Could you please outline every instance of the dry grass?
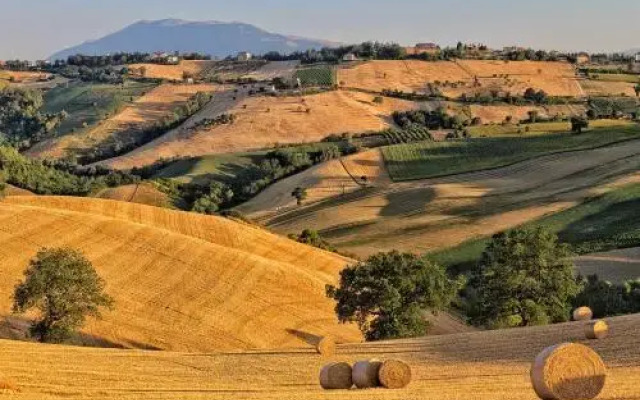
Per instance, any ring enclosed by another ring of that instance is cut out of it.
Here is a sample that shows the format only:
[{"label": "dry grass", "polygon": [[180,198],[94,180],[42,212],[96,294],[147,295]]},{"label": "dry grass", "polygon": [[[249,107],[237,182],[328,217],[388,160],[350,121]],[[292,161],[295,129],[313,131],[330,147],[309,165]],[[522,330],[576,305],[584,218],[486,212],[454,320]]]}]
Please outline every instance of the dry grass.
[{"label": "dry grass", "polygon": [[[252,226],[224,219],[128,203],[96,199],[31,196],[27,197],[9,197],[0,203],[0,246],[2,253],[0,260],[0,298],[9,299],[30,258],[43,246],[71,246],[84,252],[107,283],[107,290],[116,300],[115,311],[107,313],[104,320],[90,322],[74,342],[97,345],[192,351],[204,351],[301,346],[312,346],[300,338],[300,332],[321,336],[331,335],[339,342],[359,341],[360,335],[356,327],[338,325],[333,308],[335,304],[324,296],[325,284],[335,283],[338,273],[349,261],[345,258],[291,241]],[[3,337],[18,337],[28,328],[24,320],[9,316],[3,324]],[[9,315],[10,300],[0,302],[0,315]]]},{"label": "dry grass", "polygon": [[566,105],[544,106],[510,106],[506,105],[492,106],[473,105],[469,106],[472,116],[481,118],[482,123],[503,123],[509,115],[512,119],[512,123],[517,123],[521,121],[528,120],[530,111],[537,111],[540,118],[551,118],[557,116],[566,117],[578,115],[585,115],[587,110],[583,105]]},{"label": "dry grass", "polygon": [[609,252],[587,255],[576,258],[576,266],[579,272],[585,276],[596,274],[602,279],[608,280],[613,282],[620,283],[630,280],[640,279],[640,248],[632,248],[628,249],[614,250]]},{"label": "dry grass", "polygon": [[293,61],[282,61],[270,62],[256,70],[248,73],[243,77],[254,79],[258,81],[269,81],[278,78],[283,78],[289,80],[293,78],[296,68],[300,63],[300,61],[295,60]]},{"label": "dry grass", "polygon": [[4,193],[7,196],[32,196],[36,195],[32,192],[28,190],[19,188],[15,186],[8,184],[7,183]]},{"label": "dry grass", "polygon": [[589,80],[582,80],[581,84],[586,93],[590,96],[619,96],[623,95],[629,97],[635,97],[634,84],[626,82],[603,81]]},{"label": "dry grass", "polygon": [[13,380],[22,388],[20,400],[82,399],[179,400],[294,400],[365,399],[398,400],[458,400],[471,398],[481,400],[537,400],[529,378],[529,371],[534,358],[546,347],[566,342],[583,343],[593,348],[603,359],[608,369],[607,382],[599,400],[640,399],[637,377],[640,373],[640,315],[609,319],[612,335],[604,340],[588,341],[584,339],[583,324],[575,323],[552,326],[465,334],[353,345],[340,345],[334,361],[350,362],[375,358],[382,360],[397,358],[408,363],[412,367],[413,379],[408,388],[397,390],[380,389],[341,391],[323,391],[318,382],[319,371],[327,361],[316,354],[314,349],[283,350],[219,354],[201,354],[107,350],[42,345],[7,341],[0,342],[0,363],[4,376]]},{"label": "dry grass", "polygon": [[124,185],[119,187],[106,189],[97,194],[95,197],[100,198],[142,204],[159,207],[171,207],[171,201],[168,195],[160,191],[154,186],[150,184],[132,184],[130,185]]},{"label": "dry grass", "polygon": [[[375,104],[371,95],[350,92],[336,91],[301,97],[246,97],[246,88],[239,93],[228,92],[216,96],[211,103],[179,128],[124,156],[108,160],[105,165],[120,169],[127,169],[152,163],[162,157],[167,158],[175,156],[198,156],[209,154],[244,152],[272,147],[278,144],[287,144],[319,141],[332,134],[340,134],[345,132],[360,133],[366,131],[375,131],[388,128],[392,122],[389,116],[394,110],[406,110],[416,108],[418,104],[395,99],[387,99],[381,104]],[[204,118],[212,118],[223,113],[232,113],[237,117],[234,124],[192,129],[196,123]]]},{"label": "dry grass", "polygon": [[139,130],[157,123],[164,117],[168,115],[177,107],[185,103],[197,92],[210,92],[218,90],[218,86],[205,84],[201,85],[185,85],[163,84],[145,94],[123,110],[114,116],[85,131],[80,131],[42,142],[35,145],[26,153],[30,156],[41,158],[62,158],[69,152],[85,151],[117,138],[127,143],[132,131]]},{"label": "dry grass", "polygon": [[340,249],[364,256],[381,251],[396,249],[423,253],[453,246],[477,236],[490,235],[571,206],[589,197],[627,182],[623,178],[635,176],[640,166],[640,141],[633,141],[604,148],[544,156],[507,167],[441,178],[384,185],[344,198],[337,198],[300,208],[273,213],[273,209],[255,209],[256,216],[267,215],[262,221],[280,233],[294,233],[306,228],[318,229],[321,234]]},{"label": "dry grass", "polygon": [[13,82],[16,83],[26,84],[35,83],[41,80],[46,79],[51,75],[43,72],[19,71],[0,70],[0,81],[10,81],[13,77]]},{"label": "dry grass", "polygon": [[216,64],[216,61],[186,60],[182,60],[179,65],[163,65],[147,63],[143,64],[133,64],[129,66],[129,70],[134,74],[142,67],[146,68],[145,78],[164,79],[174,81],[182,81],[185,72],[194,77],[198,77]]}]

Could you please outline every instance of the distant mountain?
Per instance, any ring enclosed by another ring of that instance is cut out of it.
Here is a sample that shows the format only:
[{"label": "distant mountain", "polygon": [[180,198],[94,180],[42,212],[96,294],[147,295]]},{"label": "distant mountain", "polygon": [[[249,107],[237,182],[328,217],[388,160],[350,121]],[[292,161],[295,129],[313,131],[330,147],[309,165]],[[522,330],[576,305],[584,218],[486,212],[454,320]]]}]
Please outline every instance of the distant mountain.
[{"label": "distant mountain", "polygon": [[149,53],[159,51],[199,52],[219,57],[225,57],[241,51],[246,51],[256,54],[261,54],[271,51],[277,51],[285,53],[332,45],[332,42],[271,33],[249,24],[234,22],[229,23],[213,21],[198,22],[173,19],[154,21],[141,21],[133,24],[117,32],[97,40],[91,41],[58,52],[50,56],[50,60],[65,59],[70,55],[78,54],[93,55],[101,55],[117,52],[142,52]]}]

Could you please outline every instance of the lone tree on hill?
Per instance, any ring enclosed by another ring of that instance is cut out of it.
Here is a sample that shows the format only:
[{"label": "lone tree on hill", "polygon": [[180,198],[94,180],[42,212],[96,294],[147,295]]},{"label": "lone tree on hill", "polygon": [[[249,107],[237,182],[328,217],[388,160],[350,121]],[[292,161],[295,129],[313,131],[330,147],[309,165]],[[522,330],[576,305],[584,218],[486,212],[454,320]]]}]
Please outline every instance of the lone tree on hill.
[{"label": "lone tree on hill", "polygon": [[307,191],[305,188],[297,187],[292,193],[291,195],[296,198],[297,202],[297,205],[302,205],[302,203],[307,197],[308,196]]},{"label": "lone tree on hill", "polygon": [[60,343],[69,338],[74,331],[83,325],[87,316],[100,317],[100,308],[104,307],[111,308],[114,300],[104,292],[104,281],[99,277],[91,263],[78,251],[68,248],[42,249],[31,261],[24,274],[26,279],[15,287],[13,309],[14,313],[23,313],[33,308],[39,309],[40,319],[33,322],[30,331],[31,336],[41,342]]},{"label": "lone tree on hill", "polygon": [[361,331],[365,334],[367,340],[377,340],[421,336],[427,332],[428,323],[423,316],[427,310],[438,311],[449,306],[457,293],[459,282],[449,279],[444,268],[409,253],[401,253],[394,251],[389,253],[380,253],[342,271],[339,287],[327,285],[327,296],[337,301],[336,312],[341,323],[357,322]]},{"label": "lone tree on hill", "polygon": [[568,321],[572,301],[581,288],[574,276],[574,266],[571,253],[567,245],[558,243],[557,235],[541,229],[533,230],[518,229],[496,235],[486,249],[471,281],[471,286],[477,291],[476,298],[472,303],[470,315],[473,323],[493,328],[539,325]]},{"label": "lone tree on hill", "polygon": [[589,126],[589,122],[586,118],[582,117],[572,117],[571,120],[571,128],[572,132],[579,134],[581,134],[583,129],[587,129]]}]

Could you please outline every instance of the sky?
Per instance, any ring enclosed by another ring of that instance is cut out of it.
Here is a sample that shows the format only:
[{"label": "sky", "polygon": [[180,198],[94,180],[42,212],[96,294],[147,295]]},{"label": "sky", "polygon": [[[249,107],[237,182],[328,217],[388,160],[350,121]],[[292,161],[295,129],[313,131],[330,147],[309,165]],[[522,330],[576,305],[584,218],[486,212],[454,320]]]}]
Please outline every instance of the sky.
[{"label": "sky", "polygon": [[249,23],[272,32],[350,43],[374,40],[393,42],[408,45],[417,42],[433,41],[445,45],[461,41],[487,44],[499,48],[506,45],[518,45],[546,49],[599,52],[609,52],[640,48],[640,0],[342,0],[136,0],[0,0],[0,59],[42,59],[57,51],[116,31],[141,19],[149,20],[171,18],[195,20],[239,21]]}]

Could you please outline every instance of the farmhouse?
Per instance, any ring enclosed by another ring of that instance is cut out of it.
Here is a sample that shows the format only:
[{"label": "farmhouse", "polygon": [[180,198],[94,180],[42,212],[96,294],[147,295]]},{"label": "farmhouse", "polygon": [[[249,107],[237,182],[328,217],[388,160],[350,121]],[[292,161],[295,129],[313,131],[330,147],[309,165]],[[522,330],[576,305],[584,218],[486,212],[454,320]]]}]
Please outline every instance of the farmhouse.
[{"label": "farmhouse", "polygon": [[348,62],[358,61],[358,59],[356,55],[352,53],[347,53],[349,54],[344,55],[342,59],[343,61]]},{"label": "farmhouse", "polygon": [[576,64],[582,65],[585,64],[589,63],[591,59],[590,55],[588,53],[582,52],[583,53],[579,53],[576,57]]},{"label": "farmhouse", "polygon": [[165,52],[157,52],[153,54],[152,54],[150,58],[151,62],[160,64],[177,65],[180,63],[180,59],[177,55],[173,55]]},{"label": "farmhouse", "polygon": [[244,51],[243,52],[239,52],[236,58],[237,58],[238,61],[250,61],[252,58],[253,57],[251,53]]},{"label": "farmhouse", "polygon": [[405,47],[405,52],[409,55],[428,54],[432,54],[437,52],[441,49],[437,44],[429,42],[430,43],[418,43],[412,47]]},{"label": "farmhouse", "polygon": [[640,52],[636,54],[635,57],[635,61],[636,63],[640,63]]}]

